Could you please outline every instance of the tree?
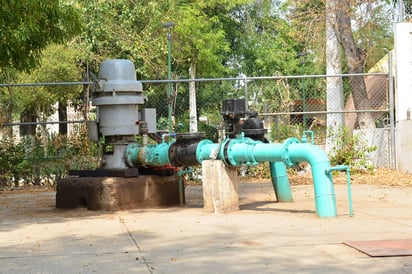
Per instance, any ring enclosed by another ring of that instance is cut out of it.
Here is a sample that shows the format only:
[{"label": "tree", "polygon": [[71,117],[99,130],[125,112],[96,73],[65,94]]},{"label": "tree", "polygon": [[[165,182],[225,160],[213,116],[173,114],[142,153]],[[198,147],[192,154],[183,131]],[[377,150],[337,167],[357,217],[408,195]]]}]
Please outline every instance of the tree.
[{"label": "tree", "polygon": [[[81,23],[78,9],[71,3],[65,1],[51,0],[38,1],[24,0],[3,1],[0,7],[1,16],[0,21],[1,30],[0,35],[0,79],[10,83],[17,79],[18,72],[24,71],[28,72],[32,70],[41,63],[42,50],[52,43],[64,43],[73,37],[81,31]],[[10,122],[12,118],[16,105],[13,87],[10,87],[1,94],[1,99],[7,102],[5,117],[5,122]],[[32,122],[36,115],[28,108],[22,111],[22,116],[28,118]],[[9,135],[13,134],[10,130]]]},{"label": "tree", "polygon": [[[238,75],[252,76],[265,76],[290,75],[301,73],[301,64],[299,58],[299,54],[305,50],[304,44],[296,40],[293,36],[293,31],[288,21],[282,15],[285,11],[280,1],[252,1],[251,3],[240,6],[232,13],[234,19],[232,24],[226,24],[227,31],[231,45],[230,62],[234,72]],[[253,95],[256,104],[255,109],[267,112],[282,110],[283,111],[289,111],[289,105],[290,105],[288,84],[284,83],[259,81],[252,84],[248,85],[248,93]]]},{"label": "tree", "polygon": [[[390,17],[388,13],[390,6],[383,1],[371,0],[364,1],[358,0],[346,0],[344,1],[334,0],[329,2],[336,7],[336,26],[338,35],[339,47],[343,48],[342,57],[342,67],[344,73],[361,73],[366,71],[376,63],[381,58],[386,54],[385,49],[390,49],[392,46],[392,39],[388,38],[392,36]],[[318,34],[312,34],[316,32],[324,33],[325,19],[325,9],[324,0],[314,1],[304,0],[306,1],[292,1],[296,7],[311,7],[307,9],[309,16],[304,17],[292,12],[295,24],[306,27],[306,30],[302,27],[299,35],[310,38],[317,37],[322,37]],[[368,110],[368,102],[363,77],[350,77],[350,91],[355,101],[355,108],[358,110]],[[369,113],[365,112],[358,115],[358,123],[360,128],[375,127],[374,122],[374,118]],[[309,44],[313,49],[325,46],[326,40],[322,39],[311,39]],[[316,61],[325,66],[325,58],[321,58]],[[308,18],[315,18],[310,21],[304,21]],[[304,35],[309,32],[311,35]],[[315,51],[320,53],[323,51]]]},{"label": "tree", "polygon": [[[59,121],[67,121],[67,102],[76,100],[80,92],[80,86],[66,85],[68,86],[40,86],[15,88],[14,94],[17,105],[15,110],[20,112],[20,122],[33,122],[39,119],[44,121],[57,110],[59,114]],[[75,51],[70,49],[66,46],[60,45],[51,45],[44,50],[42,56],[43,60],[41,65],[29,73],[19,73],[18,82],[38,82],[42,83],[47,82],[66,82],[79,81],[81,76],[81,69],[78,65],[77,58],[80,55]],[[36,131],[36,125],[22,125],[20,128],[20,135],[34,135]],[[67,134],[67,124],[59,124],[59,133],[63,134]]]},{"label": "tree", "polygon": [[[325,10],[326,18],[326,75],[337,75],[342,74],[342,70],[341,53],[338,39],[337,20],[337,15],[336,11],[337,7],[335,0],[326,0],[326,6]],[[344,110],[343,89],[342,76],[326,78],[327,111],[336,112],[327,114],[327,130],[333,132],[338,132],[344,127],[344,114],[339,112]],[[328,152],[332,151],[334,143],[330,134],[327,134],[325,150]]]},{"label": "tree", "polygon": [[11,0],[2,2],[0,9],[1,16],[0,21],[1,30],[0,35],[0,69],[13,68],[17,70],[23,70],[27,71],[39,64],[41,57],[42,50],[51,43],[63,43],[81,31],[81,24],[79,18],[79,12],[72,4],[65,1],[51,0],[34,1],[30,0]]},{"label": "tree", "polygon": [[85,26],[84,31],[79,39],[78,46],[84,54],[82,59],[84,63],[88,63],[95,71],[102,60],[111,58],[128,59],[132,61],[135,65],[138,79],[152,79],[167,78],[167,43],[164,29],[161,24],[171,16],[172,18],[175,14],[176,1],[160,1],[146,0],[140,1],[120,0],[116,1],[108,0],[97,1],[91,0],[82,1],[83,12],[82,16]]},{"label": "tree", "polygon": [[[367,52],[364,48],[360,47],[355,41],[352,29],[351,14],[353,13],[352,0],[331,0],[335,1],[336,11],[336,18],[338,38],[341,46],[343,48],[346,60],[346,64],[349,74],[356,74],[363,73],[366,60]],[[369,101],[363,76],[349,76],[349,83],[355,107],[358,110],[369,110]],[[359,112],[357,118],[358,127],[362,129],[365,128],[375,128],[375,119],[371,112]]]},{"label": "tree", "polygon": [[[234,1],[226,0],[224,1],[195,1],[182,4],[178,10],[177,18],[182,18],[176,25],[175,29],[176,35],[175,47],[180,49],[174,53],[177,65],[188,71],[190,79],[194,79],[200,74],[204,77],[222,75],[227,69],[225,66],[225,57],[230,50],[225,31],[223,21],[230,13],[233,8],[245,1]],[[197,122],[196,93],[195,82],[189,82],[189,128],[190,132],[197,132]]]},{"label": "tree", "polygon": [[[82,63],[92,71],[96,72],[100,63],[106,59],[127,59],[133,62],[135,66],[137,79],[167,79],[167,63],[168,51],[166,35],[167,31],[162,24],[169,21],[173,18],[177,18],[176,11],[180,1],[163,1],[146,0],[140,1],[120,0],[116,1],[108,0],[95,1],[91,0],[82,1],[85,29],[81,36],[77,45],[79,49],[83,52]],[[167,119],[167,107],[171,101],[166,95],[166,90],[164,85],[152,84],[154,85],[145,85],[145,95],[150,99],[145,103],[145,107],[156,108],[159,130],[164,124],[160,122]]]}]

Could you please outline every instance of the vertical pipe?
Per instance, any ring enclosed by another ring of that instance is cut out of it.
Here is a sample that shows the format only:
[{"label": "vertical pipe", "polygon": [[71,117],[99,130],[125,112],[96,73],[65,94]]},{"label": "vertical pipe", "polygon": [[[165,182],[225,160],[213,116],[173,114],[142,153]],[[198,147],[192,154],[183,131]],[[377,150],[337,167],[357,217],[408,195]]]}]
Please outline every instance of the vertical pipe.
[{"label": "vertical pipe", "polygon": [[178,179],[179,195],[179,200],[180,206],[183,206],[184,204],[184,192],[183,181],[183,177],[182,179],[183,174],[179,174],[179,173],[178,171],[178,175],[179,181]]},{"label": "vertical pipe", "polygon": [[329,163],[322,162],[311,165],[314,184],[315,201],[316,207],[317,215],[322,218],[331,217],[337,217],[336,197],[333,184],[332,177],[330,173],[326,173],[326,170],[330,167]]},{"label": "vertical pipe", "polygon": [[327,173],[332,174],[333,171],[336,170],[342,171],[346,171],[347,177],[348,198],[349,206],[349,214],[352,218],[353,214],[352,197],[351,185],[350,174],[350,170],[349,166],[345,165],[337,165],[339,166],[331,167],[328,171],[327,169]]},{"label": "vertical pipe", "polygon": [[353,212],[352,199],[351,182],[350,177],[350,170],[348,166],[346,170],[347,176],[347,181],[348,193],[349,209],[349,213],[351,217],[353,216]]},{"label": "vertical pipe", "polygon": [[393,80],[392,61],[393,63],[392,57],[392,53],[390,50],[388,53],[388,74],[389,96],[389,107],[390,127],[391,145],[390,150],[392,159],[391,160],[391,167],[397,169],[396,148],[395,128],[394,107],[394,103],[393,84],[394,84]]},{"label": "vertical pipe", "polygon": [[282,162],[269,162],[272,183],[274,190],[276,196],[277,202],[293,202],[293,198],[288,178],[287,171],[285,164]]},{"label": "vertical pipe", "polygon": [[169,28],[167,36],[168,42],[168,81],[169,79],[168,86],[167,94],[168,104],[168,131],[170,134],[173,130],[172,129],[172,111],[171,88],[171,81],[170,83],[171,77],[171,29]]},{"label": "vertical pipe", "polygon": [[293,163],[307,161],[311,166],[314,189],[316,209],[317,215],[322,218],[329,217],[337,217],[336,201],[336,197],[331,173],[327,171],[331,168],[329,160],[325,152],[320,147],[308,144],[292,143],[288,148],[288,156]]}]

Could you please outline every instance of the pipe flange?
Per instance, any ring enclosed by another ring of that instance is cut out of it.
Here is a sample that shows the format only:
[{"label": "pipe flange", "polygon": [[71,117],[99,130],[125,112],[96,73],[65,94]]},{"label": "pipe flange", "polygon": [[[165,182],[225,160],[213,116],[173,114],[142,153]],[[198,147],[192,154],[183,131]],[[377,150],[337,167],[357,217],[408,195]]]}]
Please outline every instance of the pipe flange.
[{"label": "pipe flange", "polygon": [[129,167],[137,167],[137,156],[139,149],[139,145],[134,143],[129,143],[126,149],[125,155],[125,159],[126,163]]},{"label": "pipe flange", "polygon": [[[204,139],[199,142],[196,149],[196,156],[198,163],[202,163],[203,160],[205,160],[201,157],[202,153],[201,153],[204,146],[209,144],[213,144],[213,142],[207,139]],[[209,154],[210,158],[214,158],[216,157],[211,157]],[[218,155],[215,156],[218,157]]]},{"label": "pipe flange", "polygon": [[286,139],[284,143],[283,142],[283,147],[281,155],[281,157],[283,161],[287,166],[292,167],[296,165],[297,163],[292,162],[290,158],[289,157],[289,146],[292,144],[296,143],[300,143],[300,141],[296,138],[292,137],[287,139]]},{"label": "pipe flange", "polygon": [[233,165],[230,161],[229,157],[227,153],[228,150],[231,143],[234,139],[227,138],[221,143],[220,148],[219,155],[221,156],[221,160],[227,165]]},{"label": "pipe flange", "polygon": [[243,141],[238,139],[231,139],[230,142],[227,143],[227,146],[225,146],[225,150],[224,152],[225,157],[224,157],[227,164],[232,166],[236,166],[240,163],[237,163],[237,162],[233,156],[231,152],[233,148],[233,145],[240,143],[243,143]]}]

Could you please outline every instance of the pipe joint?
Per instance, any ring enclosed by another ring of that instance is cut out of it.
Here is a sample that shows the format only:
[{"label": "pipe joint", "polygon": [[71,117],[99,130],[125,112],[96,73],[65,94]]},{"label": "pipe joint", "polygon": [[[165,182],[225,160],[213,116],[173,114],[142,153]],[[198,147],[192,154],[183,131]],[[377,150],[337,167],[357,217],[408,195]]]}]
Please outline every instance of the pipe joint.
[{"label": "pipe joint", "polygon": [[244,164],[251,166],[256,166],[259,162],[256,157],[255,153],[255,149],[256,145],[262,143],[261,141],[256,141],[247,137],[241,136],[240,138],[232,139],[225,140],[222,144],[221,149],[221,157],[225,163],[225,164],[233,166],[238,166]]},{"label": "pipe joint", "polygon": [[125,158],[126,164],[130,167],[137,167],[137,157],[139,150],[139,145],[135,143],[132,143],[128,145],[126,149]]},{"label": "pipe joint", "polygon": [[287,166],[292,167],[298,165],[290,159],[289,146],[292,144],[300,143],[300,141],[296,138],[291,137],[291,138],[286,139],[284,143],[283,144],[282,152],[281,153],[281,157],[283,161]]},{"label": "pipe joint", "polygon": [[196,156],[198,163],[202,163],[202,161],[209,159],[217,159],[219,154],[219,149],[211,140],[205,139],[199,142],[196,149]]}]

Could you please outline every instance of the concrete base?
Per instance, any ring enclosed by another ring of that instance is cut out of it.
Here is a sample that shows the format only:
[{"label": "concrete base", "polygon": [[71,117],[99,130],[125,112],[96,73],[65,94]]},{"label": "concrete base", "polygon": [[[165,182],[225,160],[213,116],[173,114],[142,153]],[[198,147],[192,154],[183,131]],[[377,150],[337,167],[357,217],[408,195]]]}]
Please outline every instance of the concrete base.
[{"label": "concrete base", "polygon": [[111,211],[150,207],[156,207],[175,206],[180,204],[179,195],[179,181],[177,175],[167,176],[145,175],[133,178],[111,177],[76,177],[60,179],[57,183],[56,196],[56,208],[69,208],[86,207],[90,210],[109,210]]},{"label": "concrete base", "polygon": [[220,160],[207,160],[202,162],[202,178],[203,188],[204,210],[210,212],[221,213],[235,211],[239,211],[239,197],[238,195],[239,183],[237,175],[236,168],[227,166]]}]

